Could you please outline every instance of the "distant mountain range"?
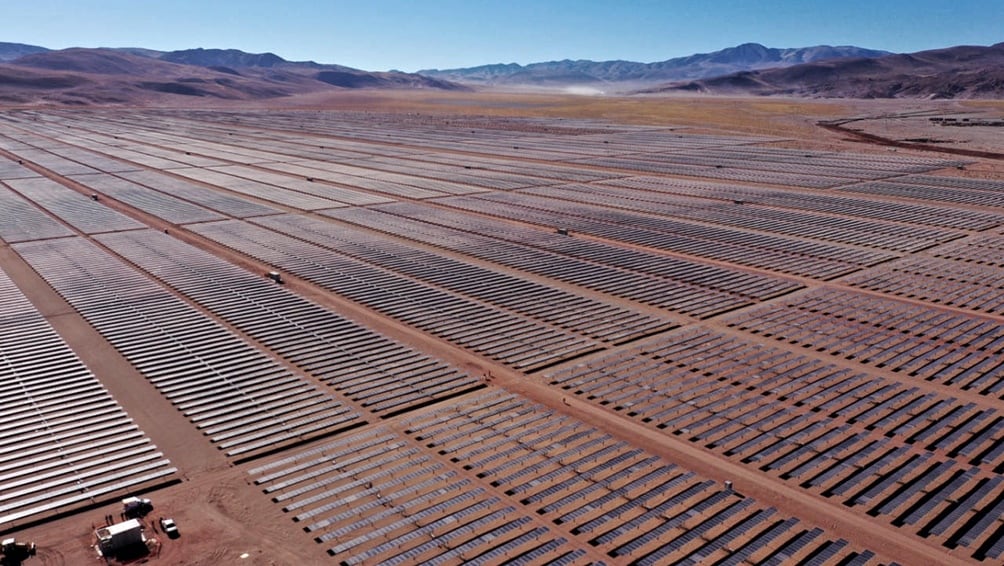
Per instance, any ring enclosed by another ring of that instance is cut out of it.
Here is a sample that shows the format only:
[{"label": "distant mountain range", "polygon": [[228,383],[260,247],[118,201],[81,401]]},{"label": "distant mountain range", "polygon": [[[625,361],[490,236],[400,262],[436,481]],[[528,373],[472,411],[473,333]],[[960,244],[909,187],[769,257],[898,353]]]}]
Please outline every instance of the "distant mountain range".
[{"label": "distant mountain range", "polygon": [[642,93],[661,93],[678,92],[744,95],[782,95],[806,97],[871,98],[973,98],[1004,99],[1004,42],[990,46],[964,46],[871,58],[850,58],[826,60],[782,68],[734,73],[717,77],[678,82],[638,91]]},{"label": "distant mountain range", "polygon": [[343,89],[418,89],[455,90],[505,88],[564,88],[586,86],[610,93],[639,94],[689,93],[739,95],[865,98],[1004,98],[1004,43],[988,47],[964,46],[907,54],[896,54],[850,46],[779,49],[749,43],[711,53],[694,55],[653,63],[621,61],[557,61],[525,65],[507,64],[414,73],[365,71],[344,66],[306,61],[288,61],[272,53],[253,54],[233,49],[194,49],[164,52],[141,48],[77,48],[54,51],[43,47],[13,43],[0,43],[0,104],[154,104],[186,97],[190,99],[258,100]]},{"label": "distant mountain range", "polygon": [[41,103],[69,104],[152,103],[179,96],[239,100],[267,99],[328,90],[364,88],[463,90],[467,87],[438,79],[400,72],[370,72],[338,65],[288,61],[272,53],[255,54],[229,49],[197,49],[163,52],[139,48],[114,49],[106,48],[74,48],[55,51],[42,47],[0,42],[0,103],[16,104]]},{"label": "distant mountain range", "polygon": [[692,80],[760,69],[784,67],[828,59],[877,57],[890,54],[888,52],[849,46],[819,46],[787,49],[771,48],[755,43],[747,43],[711,53],[698,54],[651,63],[643,63],[617,60],[612,61],[569,60],[535,63],[523,66],[513,63],[444,70],[431,69],[419,71],[420,75],[472,85],[571,86],[592,86],[655,83],[683,80]]}]

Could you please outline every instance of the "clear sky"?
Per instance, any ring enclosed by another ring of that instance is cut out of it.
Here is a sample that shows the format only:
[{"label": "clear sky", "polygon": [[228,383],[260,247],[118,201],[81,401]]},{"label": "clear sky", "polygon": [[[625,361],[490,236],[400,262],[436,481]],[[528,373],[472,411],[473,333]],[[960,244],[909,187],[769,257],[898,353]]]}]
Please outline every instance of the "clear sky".
[{"label": "clear sky", "polygon": [[235,48],[254,53],[272,52],[291,60],[313,60],[369,70],[447,68],[514,62],[522,64],[559,59],[625,60],[649,62],[712,51],[751,41],[774,47],[801,47],[820,44],[847,45],[906,52],[964,44],[985,45],[1004,42],[1004,0],[465,0],[0,0],[0,41],[25,43],[57,49],[69,47],[142,47],[166,51],[195,47]]}]

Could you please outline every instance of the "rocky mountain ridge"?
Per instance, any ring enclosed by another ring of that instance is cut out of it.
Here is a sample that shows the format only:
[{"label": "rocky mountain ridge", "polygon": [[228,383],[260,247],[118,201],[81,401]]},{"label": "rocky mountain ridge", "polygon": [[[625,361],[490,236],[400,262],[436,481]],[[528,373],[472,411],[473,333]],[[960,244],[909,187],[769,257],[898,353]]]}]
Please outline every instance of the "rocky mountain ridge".
[{"label": "rocky mountain ridge", "polygon": [[990,46],[964,46],[871,58],[850,58],[821,61],[781,68],[736,73],[710,78],[688,81],[680,81],[638,91],[642,93],[669,93],[678,92],[732,95],[787,96],[841,98],[922,98],[938,99],[961,98],[1004,99],[1004,42]]},{"label": "rocky mountain ridge", "polygon": [[698,54],[650,63],[615,60],[607,61],[573,60],[552,61],[521,65],[515,63],[487,65],[468,68],[440,70],[432,69],[418,71],[422,75],[472,85],[522,85],[533,86],[611,85],[621,83],[653,83],[714,77],[742,71],[788,66],[826,59],[876,57],[889,54],[888,52],[849,46],[818,46],[798,48],[770,48],[757,43],[746,43],[710,53]]},{"label": "rocky mountain ridge", "polygon": [[356,89],[360,88],[462,90],[466,87],[438,79],[400,72],[371,72],[338,65],[287,61],[272,53],[254,54],[236,50],[198,49],[169,52],[160,52],[136,48],[117,49],[103,48],[73,48],[53,51],[38,47],[18,44],[0,44],[0,57],[21,54],[0,64],[0,103],[17,104],[135,104],[156,103],[180,97],[232,100],[254,100],[284,97],[334,89]]}]

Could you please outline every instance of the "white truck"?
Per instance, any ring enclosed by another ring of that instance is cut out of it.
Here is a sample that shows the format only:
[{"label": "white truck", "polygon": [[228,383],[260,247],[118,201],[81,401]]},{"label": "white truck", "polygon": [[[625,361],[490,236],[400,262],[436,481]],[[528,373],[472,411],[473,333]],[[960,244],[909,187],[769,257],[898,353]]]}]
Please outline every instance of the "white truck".
[{"label": "white truck", "polygon": [[123,511],[127,518],[133,518],[142,517],[149,513],[154,508],[150,499],[134,497],[129,497],[122,500],[123,507]]},{"label": "white truck", "polygon": [[177,526],[173,519],[169,518],[165,518],[161,517],[159,520],[160,525],[162,530],[169,538],[174,539],[180,536]]},{"label": "white truck", "polygon": [[28,559],[28,558],[36,555],[36,546],[34,542],[18,542],[13,537],[0,541],[0,554],[3,558],[0,562],[5,564],[9,562],[14,564],[18,564]]}]

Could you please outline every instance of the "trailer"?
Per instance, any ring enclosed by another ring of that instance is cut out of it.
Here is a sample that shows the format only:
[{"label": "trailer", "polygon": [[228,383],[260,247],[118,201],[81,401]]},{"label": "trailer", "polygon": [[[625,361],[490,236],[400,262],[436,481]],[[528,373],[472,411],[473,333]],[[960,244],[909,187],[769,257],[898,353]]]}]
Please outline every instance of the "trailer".
[{"label": "trailer", "polygon": [[98,547],[103,555],[112,555],[125,548],[135,545],[145,544],[145,538],[143,534],[143,527],[138,519],[129,519],[129,520],[100,528],[95,531],[98,541]]}]

